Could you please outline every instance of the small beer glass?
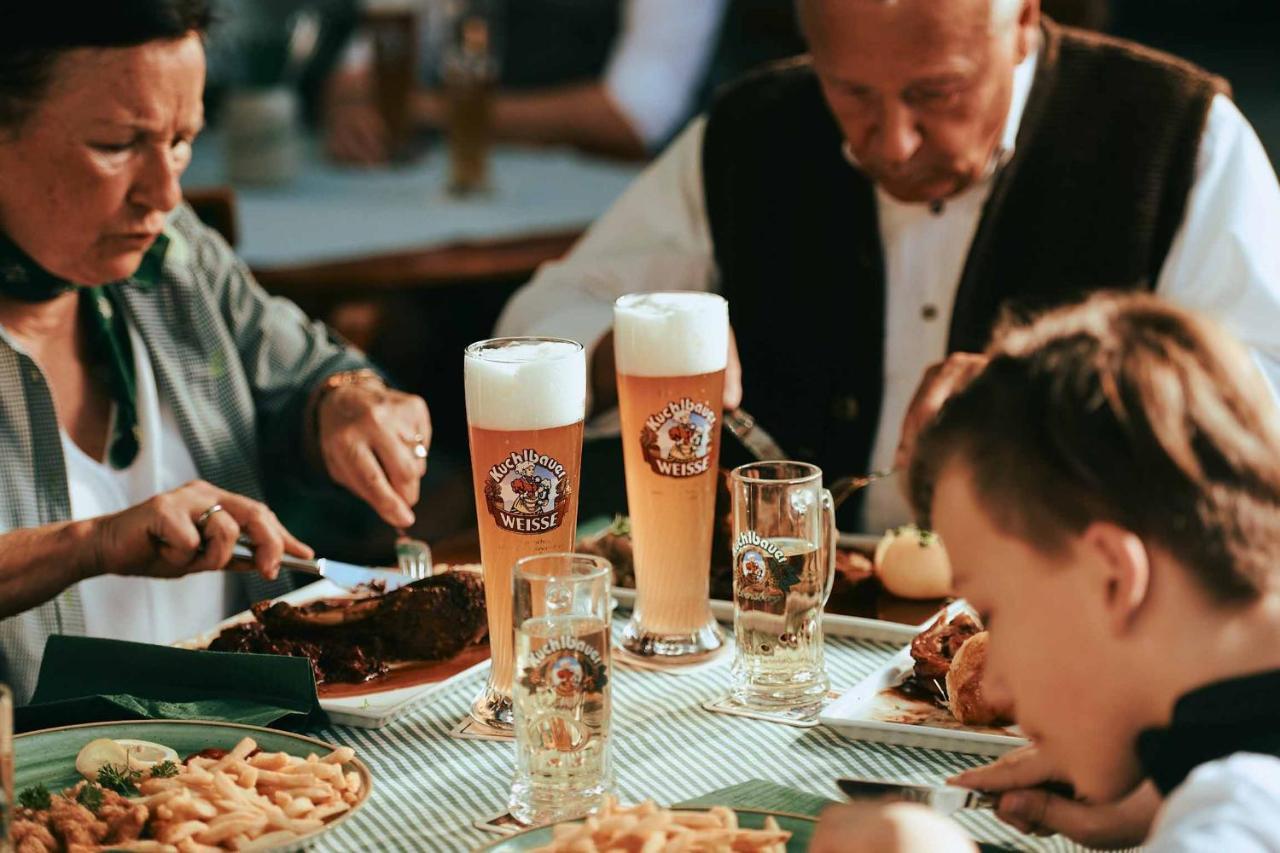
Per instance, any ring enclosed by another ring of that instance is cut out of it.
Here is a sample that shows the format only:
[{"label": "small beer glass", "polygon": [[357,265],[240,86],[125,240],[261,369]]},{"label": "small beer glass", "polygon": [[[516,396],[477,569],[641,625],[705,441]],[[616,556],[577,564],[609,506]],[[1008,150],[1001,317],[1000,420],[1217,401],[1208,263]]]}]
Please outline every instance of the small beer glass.
[{"label": "small beer glass", "polygon": [[734,626],[737,651],[733,665],[733,697],[745,706],[773,710],[816,709],[830,686],[824,667],[822,613],[834,581],[836,528],[831,494],[822,487],[822,471],[815,466],[801,462],[775,461],[742,465],[732,472]]},{"label": "small beer glass", "polygon": [[13,706],[11,693],[6,685],[0,683],[0,853],[7,853],[12,849],[10,831],[14,804],[13,779],[13,748],[12,737],[13,719],[12,714]]},{"label": "small beer glass", "polygon": [[524,824],[544,824],[577,817],[598,809],[613,783],[608,749],[611,711],[610,595],[611,563],[602,557],[565,553],[525,557],[516,563],[513,618],[516,642],[516,673],[514,683],[516,766],[509,804],[510,814]]}]

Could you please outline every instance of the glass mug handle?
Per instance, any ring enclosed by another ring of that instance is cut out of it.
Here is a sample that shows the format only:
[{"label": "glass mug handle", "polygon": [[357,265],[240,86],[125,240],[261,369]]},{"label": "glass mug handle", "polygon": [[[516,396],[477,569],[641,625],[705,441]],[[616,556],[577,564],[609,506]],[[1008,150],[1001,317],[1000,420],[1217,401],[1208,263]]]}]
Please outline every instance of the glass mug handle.
[{"label": "glass mug handle", "polygon": [[826,575],[821,606],[825,607],[833,588],[836,572],[836,549],[838,540],[835,512],[835,506],[832,494],[828,489],[821,489],[821,506],[825,523],[824,528],[823,546],[826,558]]}]

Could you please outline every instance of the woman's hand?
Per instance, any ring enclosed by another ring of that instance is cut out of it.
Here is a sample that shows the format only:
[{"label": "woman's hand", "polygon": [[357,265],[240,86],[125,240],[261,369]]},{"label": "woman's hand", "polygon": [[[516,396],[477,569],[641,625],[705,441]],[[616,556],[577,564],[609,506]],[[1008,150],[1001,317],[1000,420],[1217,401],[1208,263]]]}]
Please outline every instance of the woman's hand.
[{"label": "woman's hand", "polygon": [[246,535],[254,542],[254,567],[264,578],[273,579],[278,575],[280,558],[284,553],[311,558],[312,550],[290,534],[265,504],[217,488],[203,481],[193,481],[175,490],[161,494],[121,512],[93,520],[94,573],[136,575],[169,578],[227,567],[239,536]]},{"label": "woman's hand", "polygon": [[812,853],[933,853],[975,853],[976,845],[958,825],[922,806],[906,803],[877,804],[861,802],[830,807],[823,811],[809,848]]},{"label": "woman's hand", "polygon": [[320,398],[317,415],[319,450],[330,477],[364,500],[390,525],[397,528],[408,528],[415,522],[412,507],[418,502],[420,482],[427,469],[426,453],[431,437],[431,422],[426,402],[421,398],[369,383],[352,383],[331,389]]},{"label": "woman's hand", "polygon": [[1145,782],[1124,798],[1112,803],[1090,803],[1057,795],[1042,788],[1046,783],[1066,781],[1063,775],[1035,744],[1012,751],[991,764],[962,773],[948,781],[964,787],[1001,794],[996,812],[999,818],[1023,832],[1038,835],[1062,834],[1087,847],[1110,849],[1139,846],[1147,836],[1161,802],[1158,792],[1150,782]]}]

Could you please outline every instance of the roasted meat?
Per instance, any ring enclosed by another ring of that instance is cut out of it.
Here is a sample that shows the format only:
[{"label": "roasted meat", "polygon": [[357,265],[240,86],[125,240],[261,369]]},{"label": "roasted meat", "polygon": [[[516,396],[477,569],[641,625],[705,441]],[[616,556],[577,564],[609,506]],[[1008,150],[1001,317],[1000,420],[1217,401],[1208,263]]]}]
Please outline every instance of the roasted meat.
[{"label": "roasted meat", "polygon": [[212,650],[281,654],[305,657],[311,661],[317,682],[362,682],[387,672],[389,660],[446,660],[485,637],[487,627],[483,581],[471,572],[448,572],[409,584],[392,592],[351,599],[322,600],[304,605],[262,602],[251,608],[257,621],[227,628],[208,646]]},{"label": "roasted meat", "polygon": [[915,661],[915,676],[925,682],[937,679],[944,679],[956,654],[965,641],[982,630],[975,620],[967,614],[960,614],[947,623],[944,614],[940,614],[930,627],[916,636],[911,642],[911,654]]}]

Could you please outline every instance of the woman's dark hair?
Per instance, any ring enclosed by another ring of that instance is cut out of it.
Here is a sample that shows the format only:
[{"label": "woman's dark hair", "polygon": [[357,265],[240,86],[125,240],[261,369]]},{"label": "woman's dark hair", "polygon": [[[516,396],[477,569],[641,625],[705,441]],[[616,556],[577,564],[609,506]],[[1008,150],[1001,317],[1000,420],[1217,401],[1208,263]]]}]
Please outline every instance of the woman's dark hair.
[{"label": "woman's dark hair", "polygon": [[972,383],[949,400],[921,438],[912,464],[911,479],[915,510],[927,521],[937,478],[956,460],[969,472],[974,493],[995,525],[1046,554],[1060,553],[1068,535],[1079,534],[1094,520],[1114,522],[1178,558],[1218,602],[1248,601],[1280,582],[1280,411],[1260,371],[1245,350],[1213,322],[1152,296],[1101,294],[1078,305],[1048,313],[1028,325],[1006,327],[995,335],[988,366]]},{"label": "woman's dark hair", "polygon": [[210,24],[212,16],[210,0],[85,0],[69,3],[56,0],[36,0],[32,2],[11,4],[22,9],[5,10],[5,25],[0,28],[0,132],[17,130],[45,93],[55,63],[63,53],[78,48],[108,48],[131,47],[155,40],[178,39],[193,31],[203,33]]}]

